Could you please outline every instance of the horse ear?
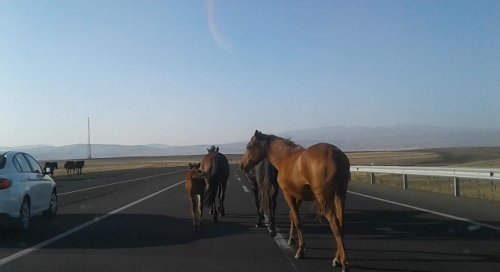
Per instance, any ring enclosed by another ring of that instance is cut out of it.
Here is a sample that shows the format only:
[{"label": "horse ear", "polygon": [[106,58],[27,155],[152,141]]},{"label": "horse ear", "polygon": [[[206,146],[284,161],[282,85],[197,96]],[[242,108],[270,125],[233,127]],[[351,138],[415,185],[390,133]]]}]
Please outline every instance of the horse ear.
[{"label": "horse ear", "polygon": [[260,139],[262,135],[262,133],[260,131],[256,130],[254,134],[254,136],[256,139]]},{"label": "horse ear", "polygon": [[189,161],[189,168],[192,169],[193,167],[193,166]]},{"label": "horse ear", "polygon": [[195,163],[195,168],[198,169],[200,168],[201,164],[202,163],[197,163],[196,165]]}]

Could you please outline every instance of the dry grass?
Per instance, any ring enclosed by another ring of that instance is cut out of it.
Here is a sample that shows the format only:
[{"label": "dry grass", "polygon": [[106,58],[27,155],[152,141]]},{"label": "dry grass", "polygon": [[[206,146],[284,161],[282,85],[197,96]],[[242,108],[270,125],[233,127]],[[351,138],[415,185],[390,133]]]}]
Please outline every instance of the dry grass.
[{"label": "dry grass", "polygon": [[[353,165],[387,165],[410,166],[442,166],[465,167],[488,168],[500,168],[500,148],[492,147],[494,148],[447,148],[411,151],[377,152],[357,152],[348,154]],[[500,201],[500,187],[497,191],[497,182],[484,180],[460,179],[460,192],[461,196],[490,200]],[[453,178],[440,177],[408,176],[408,189],[413,190],[419,190],[435,192],[447,194],[453,194]],[[387,174],[375,174],[375,183],[387,186],[398,187],[402,187],[403,181],[401,175]],[[370,180],[368,173],[352,173],[353,181],[364,182],[368,183]]]},{"label": "dry grass", "polygon": [[[193,163],[200,162],[203,156],[204,155],[194,155],[192,156],[176,156],[154,157],[136,157],[114,158],[102,158],[85,160],[85,165],[83,169],[83,173],[93,173],[100,172],[117,171],[130,169],[149,168],[162,168],[171,167],[188,166],[188,163]],[[58,167],[55,171],[55,176],[61,176],[66,174],[64,167],[65,161],[58,161]],[[238,162],[242,155],[231,155],[227,155],[230,164],[234,164]],[[43,166],[45,162],[41,160],[40,164]]]}]

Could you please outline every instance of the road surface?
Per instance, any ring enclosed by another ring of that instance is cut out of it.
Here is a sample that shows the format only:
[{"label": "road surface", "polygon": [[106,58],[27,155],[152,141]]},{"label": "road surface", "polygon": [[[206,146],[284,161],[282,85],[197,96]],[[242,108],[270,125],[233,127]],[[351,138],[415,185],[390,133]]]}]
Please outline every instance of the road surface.
[{"label": "road surface", "polygon": [[[0,234],[0,271],[232,271],[301,271],[341,271],[330,266],[335,247],[329,227],[324,220],[319,222],[311,205],[303,205],[301,209],[306,243],[305,259],[293,260],[293,249],[286,245],[289,224],[288,210],[280,193],[277,213],[278,237],[272,238],[265,228],[254,228],[257,217],[248,182],[239,168],[232,167],[227,189],[226,208],[227,215],[216,224],[211,223],[209,214],[205,213],[201,229],[197,234],[192,231],[190,213],[183,181],[186,168],[140,169],[75,176],[69,180],[58,181],[59,197],[59,212],[55,218],[32,217],[32,228],[27,234],[3,229]],[[399,189],[351,182],[347,202],[345,237],[352,271],[500,271],[500,205],[496,203]]]}]

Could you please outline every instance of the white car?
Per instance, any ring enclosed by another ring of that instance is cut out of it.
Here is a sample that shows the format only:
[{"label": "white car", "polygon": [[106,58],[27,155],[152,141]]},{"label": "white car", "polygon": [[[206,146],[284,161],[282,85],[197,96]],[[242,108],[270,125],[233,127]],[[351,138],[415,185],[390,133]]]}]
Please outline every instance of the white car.
[{"label": "white car", "polygon": [[56,185],[52,178],[44,171],[33,157],[23,152],[10,151],[4,152],[0,151],[0,221],[5,225],[9,223],[15,223],[20,230],[25,230],[29,229],[31,216],[43,213],[48,216],[54,216],[57,212],[57,196]]}]

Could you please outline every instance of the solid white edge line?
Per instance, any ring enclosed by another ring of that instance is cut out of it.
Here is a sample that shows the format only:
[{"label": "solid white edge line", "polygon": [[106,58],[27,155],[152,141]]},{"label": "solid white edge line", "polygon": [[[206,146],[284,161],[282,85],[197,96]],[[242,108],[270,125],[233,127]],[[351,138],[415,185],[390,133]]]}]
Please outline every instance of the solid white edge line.
[{"label": "solid white edge line", "polygon": [[32,252],[49,245],[72,234],[77,232],[104,219],[108,217],[140,203],[161,193],[168,190],[173,188],[185,182],[185,180],[183,180],[158,191],[126,205],[121,207],[101,216],[95,218],[83,224],[73,228],[65,232],[54,237],[39,243],[29,248],[25,249],[1,259],[0,260],[0,266],[1,266],[26,255]]},{"label": "solid white edge line", "polygon": [[167,175],[183,171],[186,171],[184,170],[179,170],[175,171],[166,173],[159,174],[145,177],[137,178],[129,180],[121,181],[116,182],[102,185],[86,188],[76,190],[68,192],[58,193],[58,196],[70,194],[79,192],[91,190],[95,189],[102,188],[119,184],[121,184],[135,181],[147,179],[164,175]]},{"label": "solid white edge line", "polygon": [[376,197],[360,193],[351,191],[348,191],[348,193],[380,201],[400,206],[404,207],[421,211],[432,214],[448,218],[455,220],[466,222],[471,224],[476,225],[495,230],[500,231],[500,227],[475,221],[469,219],[451,215],[427,209],[414,206],[401,203],[389,200]]}]

